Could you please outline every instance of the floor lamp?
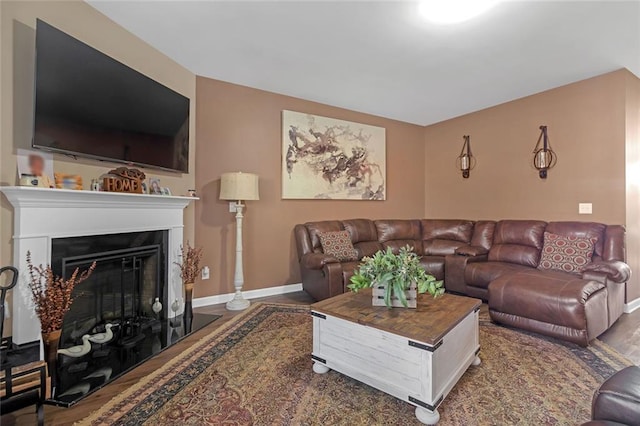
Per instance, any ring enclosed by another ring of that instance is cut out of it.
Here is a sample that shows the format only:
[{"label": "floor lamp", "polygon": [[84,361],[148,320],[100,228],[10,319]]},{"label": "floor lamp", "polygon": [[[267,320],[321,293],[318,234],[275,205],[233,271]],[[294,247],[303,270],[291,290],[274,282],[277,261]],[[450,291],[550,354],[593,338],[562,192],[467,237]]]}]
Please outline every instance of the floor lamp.
[{"label": "floor lamp", "polygon": [[243,206],[242,201],[253,200],[259,200],[259,196],[258,175],[250,173],[235,172],[231,173],[224,173],[221,177],[220,200],[233,200],[232,206],[235,207],[236,216],[236,242],[235,275],[234,280],[235,294],[233,299],[226,303],[226,307],[230,310],[242,310],[247,308],[251,303],[242,296],[242,288],[244,283],[243,270],[243,252],[242,236]]}]

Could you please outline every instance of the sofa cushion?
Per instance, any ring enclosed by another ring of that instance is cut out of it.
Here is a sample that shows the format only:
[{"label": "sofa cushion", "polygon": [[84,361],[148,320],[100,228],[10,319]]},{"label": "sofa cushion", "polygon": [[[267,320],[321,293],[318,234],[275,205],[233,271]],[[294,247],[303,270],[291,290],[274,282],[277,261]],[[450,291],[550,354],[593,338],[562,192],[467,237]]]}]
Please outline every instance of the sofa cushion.
[{"label": "sofa cushion", "polygon": [[342,231],[322,232],[318,234],[324,254],[333,256],[340,261],[351,261],[358,260],[358,254],[353,245],[349,234],[346,230]]},{"label": "sofa cushion", "polygon": [[493,241],[496,223],[495,221],[477,221],[474,226],[472,238],[470,242],[471,245],[485,248],[487,251],[491,248]]},{"label": "sofa cushion", "polygon": [[460,241],[456,241],[440,239],[424,240],[423,243],[423,251],[424,255],[433,256],[445,256],[455,254],[457,249],[467,246],[468,244]]},{"label": "sofa cushion", "polygon": [[420,220],[377,220],[375,223],[379,240],[382,244],[384,248],[391,247],[395,254],[401,248],[407,246],[411,247],[416,254],[422,253],[422,246]]},{"label": "sofa cushion", "polygon": [[430,240],[435,239],[457,241],[469,243],[471,240],[474,225],[472,221],[464,220],[421,220],[422,232],[422,240]]},{"label": "sofa cushion", "polygon": [[371,219],[353,219],[351,220],[343,220],[342,223],[344,227],[350,234],[352,243],[376,241],[378,240],[377,231],[375,224]]},{"label": "sofa cushion", "polygon": [[488,261],[506,262],[528,266],[535,268],[539,265],[540,254],[543,244],[543,239],[546,223],[542,221],[512,220],[505,220],[497,223],[494,233],[494,240],[488,256]]},{"label": "sofa cushion", "polygon": [[421,222],[423,245],[423,254],[429,256],[444,256],[454,254],[458,248],[468,244],[470,242],[473,230],[473,222],[465,220],[422,220]]},{"label": "sofa cushion", "polygon": [[530,270],[531,268],[511,263],[503,262],[476,262],[467,264],[464,273],[465,281],[468,286],[477,287],[486,289],[492,281],[506,274],[510,274],[522,271]]},{"label": "sofa cushion", "polygon": [[597,241],[597,238],[583,238],[576,236],[563,236],[548,232],[544,232],[544,244],[538,269],[545,270],[557,270],[572,273],[578,273],[582,272],[587,264],[591,263],[591,259],[594,251],[594,246]]},{"label": "sofa cushion", "polygon": [[353,219],[342,221],[344,228],[349,232],[354,248],[357,250],[359,259],[366,256],[371,256],[384,248],[379,242],[377,236],[377,230],[373,221],[369,219]]},{"label": "sofa cushion", "polygon": [[344,230],[342,222],[338,221],[320,221],[316,222],[308,222],[304,224],[307,229],[311,240],[311,245],[314,252],[318,253],[322,253],[322,249],[319,234],[323,232],[329,232],[340,231]]},{"label": "sofa cushion", "polygon": [[357,251],[358,255],[358,259],[361,259],[366,256],[370,257],[374,255],[375,253],[384,249],[383,245],[376,241],[367,241],[369,242],[364,242],[354,243],[354,247]]},{"label": "sofa cushion", "polygon": [[[504,275],[492,282],[489,288],[489,308],[495,311],[538,321],[543,323],[552,324],[578,330],[584,330],[587,326],[587,313],[585,309],[585,305],[589,299],[599,292],[606,292],[605,284],[581,279],[577,276],[561,272],[530,270],[514,274]],[[606,300],[602,299],[602,306],[598,306],[598,322],[603,322],[606,330]]]},{"label": "sofa cushion", "polygon": [[593,255],[599,258],[603,256],[604,248],[606,225],[600,223],[590,222],[582,222],[566,221],[564,222],[549,222],[545,230],[547,232],[567,237],[572,236],[589,239],[594,238],[597,240],[594,247],[594,251]]},{"label": "sofa cushion", "polygon": [[441,256],[424,256],[420,258],[420,264],[423,269],[429,274],[434,276],[438,280],[443,280],[445,276],[445,259]]}]

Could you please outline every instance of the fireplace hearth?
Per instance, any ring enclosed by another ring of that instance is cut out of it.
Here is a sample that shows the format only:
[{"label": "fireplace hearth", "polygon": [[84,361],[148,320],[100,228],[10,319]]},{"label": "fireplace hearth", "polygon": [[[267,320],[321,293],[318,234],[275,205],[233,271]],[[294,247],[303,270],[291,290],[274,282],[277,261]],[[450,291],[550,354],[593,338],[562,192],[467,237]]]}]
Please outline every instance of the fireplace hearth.
[{"label": "fireplace hearth", "polygon": [[[136,318],[112,327],[113,339],[103,344],[90,342],[90,351],[79,357],[71,357],[59,354],[56,375],[57,384],[52,396],[46,403],[67,407],[71,406],[87,395],[101,388],[165,349],[176,343],[191,333],[199,330],[219,318],[219,315],[195,313],[190,329],[186,329],[184,319],[180,317],[170,319]],[[101,333],[108,334],[104,325],[99,325],[88,331],[94,335]]]}]

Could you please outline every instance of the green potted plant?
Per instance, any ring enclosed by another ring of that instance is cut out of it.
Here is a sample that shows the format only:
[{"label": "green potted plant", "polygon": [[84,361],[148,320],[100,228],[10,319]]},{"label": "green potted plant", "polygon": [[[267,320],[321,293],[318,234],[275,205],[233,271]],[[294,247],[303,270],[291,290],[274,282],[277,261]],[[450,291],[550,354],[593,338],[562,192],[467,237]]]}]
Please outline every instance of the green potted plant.
[{"label": "green potted plant", "polygon": [[402,307],[408,307],[415,308],[417,294],[428,293],[435,297],[443,294],[445,290],[442,281],[438,281],[434,276],[428,274],[421,266],[419,256],[409,247],[402,247],[396,255],[389,247],[386,251],[379,251],[370,257],[364,257],[361,264],[352,277],[348,286],[351,291],[356,292],[362,289],[373,287],[373,306]]}]

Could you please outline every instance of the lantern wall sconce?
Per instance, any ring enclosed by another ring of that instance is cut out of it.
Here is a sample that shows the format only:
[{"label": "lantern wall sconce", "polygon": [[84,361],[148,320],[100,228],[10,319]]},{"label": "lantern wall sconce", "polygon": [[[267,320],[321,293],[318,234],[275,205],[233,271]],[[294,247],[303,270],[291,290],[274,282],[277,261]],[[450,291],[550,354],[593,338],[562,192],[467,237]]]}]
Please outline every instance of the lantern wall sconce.
[{"label": "lantern wall sconce", "polygon": [[469,178],[470,174],[470,170],[474,168],[476,163],[475,157],[472,154],[470,146],[470,136],[466,134],[463,138],[464,142],[459,156],[457,157],[456,162],[457,167],[462,173],[463,178]]},{"label": "lantern wall sconce", "polygon": [[[547,126],[541,124],[540,128],[541,132],[533,152],[534,153],[533,164],[535,168],[539,171],[539,176],[542,180],[547,178],[547,171],[555,166],[557,159],[556,153],[551,148],[548,137],[547,130]],[[540,146],[542,141],[542,147]]]}]

